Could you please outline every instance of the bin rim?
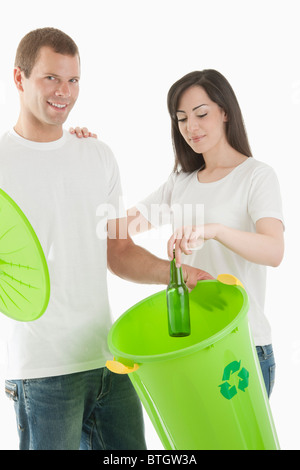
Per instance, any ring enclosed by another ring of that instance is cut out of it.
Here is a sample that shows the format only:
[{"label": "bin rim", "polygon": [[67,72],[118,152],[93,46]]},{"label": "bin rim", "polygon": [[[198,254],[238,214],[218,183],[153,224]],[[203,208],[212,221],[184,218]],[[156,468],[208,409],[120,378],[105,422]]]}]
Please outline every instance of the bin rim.
[{"label": "bin rim", "polygon": [[[246,315],[249,307],[249,300],[246,292],[244,288],[238,285],[233,285],[229,287],[239,290],[243,297],[243,302],[241,310],[233,320],[221,330],[208,338],[195,344],[168,352],[150,355],[142,355],[127,353],[116,348],[113,343],[112,339],[114,332],[118,325],[131,310],[146,302],[148,300],[163,295],[161,294],[166,292],[163,290],[149,296],[135,304],[124,312],[113,324],[109,331],[107,340],[110,351],[113,353],[116,359],[121,362],[123,357],[126,361],[130,360],[137,364],[160,362],[190,355],[213,345],[235,330]],[[204,283],[221,282],[214,279],[215,280],[203,280],[198,282]],[[185,340],[183,338],[174,338],[175,341]]]}]

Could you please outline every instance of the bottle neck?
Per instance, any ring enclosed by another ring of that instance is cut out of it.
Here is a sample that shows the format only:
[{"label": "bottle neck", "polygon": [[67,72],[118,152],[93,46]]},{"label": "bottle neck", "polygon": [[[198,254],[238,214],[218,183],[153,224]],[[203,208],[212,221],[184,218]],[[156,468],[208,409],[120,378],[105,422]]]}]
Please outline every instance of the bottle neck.
[{"label": "bottle neck", "polygon": [[174,257],[170,264],[170,283],[175,284],[184,284],[182,269],[181,267],[177,268],[176,266],[176,262],[175,257]]}]

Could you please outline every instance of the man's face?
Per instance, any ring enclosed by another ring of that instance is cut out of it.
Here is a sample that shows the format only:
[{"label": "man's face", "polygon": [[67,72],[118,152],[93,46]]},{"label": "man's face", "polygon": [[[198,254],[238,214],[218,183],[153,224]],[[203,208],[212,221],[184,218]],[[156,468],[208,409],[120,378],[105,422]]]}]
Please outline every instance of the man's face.
[{"label": "man's face", "polygon": [[37,60],[28,79],[22,74],[22,82],[23,90],[21,102],[23,115],[33,126],[47,128],[47,126],[56,126],[60,128],[67,118],[77,99],[79,92],[80,64],[78,56],[63,55],[55,52],[50,47],[42,47]]}]

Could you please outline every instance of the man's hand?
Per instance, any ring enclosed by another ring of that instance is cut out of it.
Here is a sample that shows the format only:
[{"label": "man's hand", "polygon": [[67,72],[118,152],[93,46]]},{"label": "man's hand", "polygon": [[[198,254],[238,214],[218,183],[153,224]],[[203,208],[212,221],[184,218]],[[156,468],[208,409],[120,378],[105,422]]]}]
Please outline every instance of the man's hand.
[{"label": "man's hand", "polygon": [[183,264],[182,269],[184,280],[188,288],[191,290],[196,286],[198,281],[202,280],[215,279],[207,272],[194,267]]}]

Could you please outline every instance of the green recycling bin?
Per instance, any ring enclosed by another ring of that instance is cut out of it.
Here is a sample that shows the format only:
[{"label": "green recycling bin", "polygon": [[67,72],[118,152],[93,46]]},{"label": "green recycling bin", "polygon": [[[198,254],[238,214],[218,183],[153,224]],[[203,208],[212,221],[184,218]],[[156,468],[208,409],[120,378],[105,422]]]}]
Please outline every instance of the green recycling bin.
[{"label": "green recycling bin", "polygon": [[123,314],[114,324],[109,332],[108,341],[109,347],[114,357],[114,361],[107,361],[107,367],[115,373],[128,373],[145,409],[148,414],[165,449],[172,450],[273,450],[280,449],[259,363],[249,327],[247,315],[248,307],[248,298],[245,290],[237,280],[232,282],[233,277],[224,275],[216,280],[200,281],[190,294],[191,336],[172,339],[168,333],[166,297],[165,291],[160,292],[138,303]]}]

